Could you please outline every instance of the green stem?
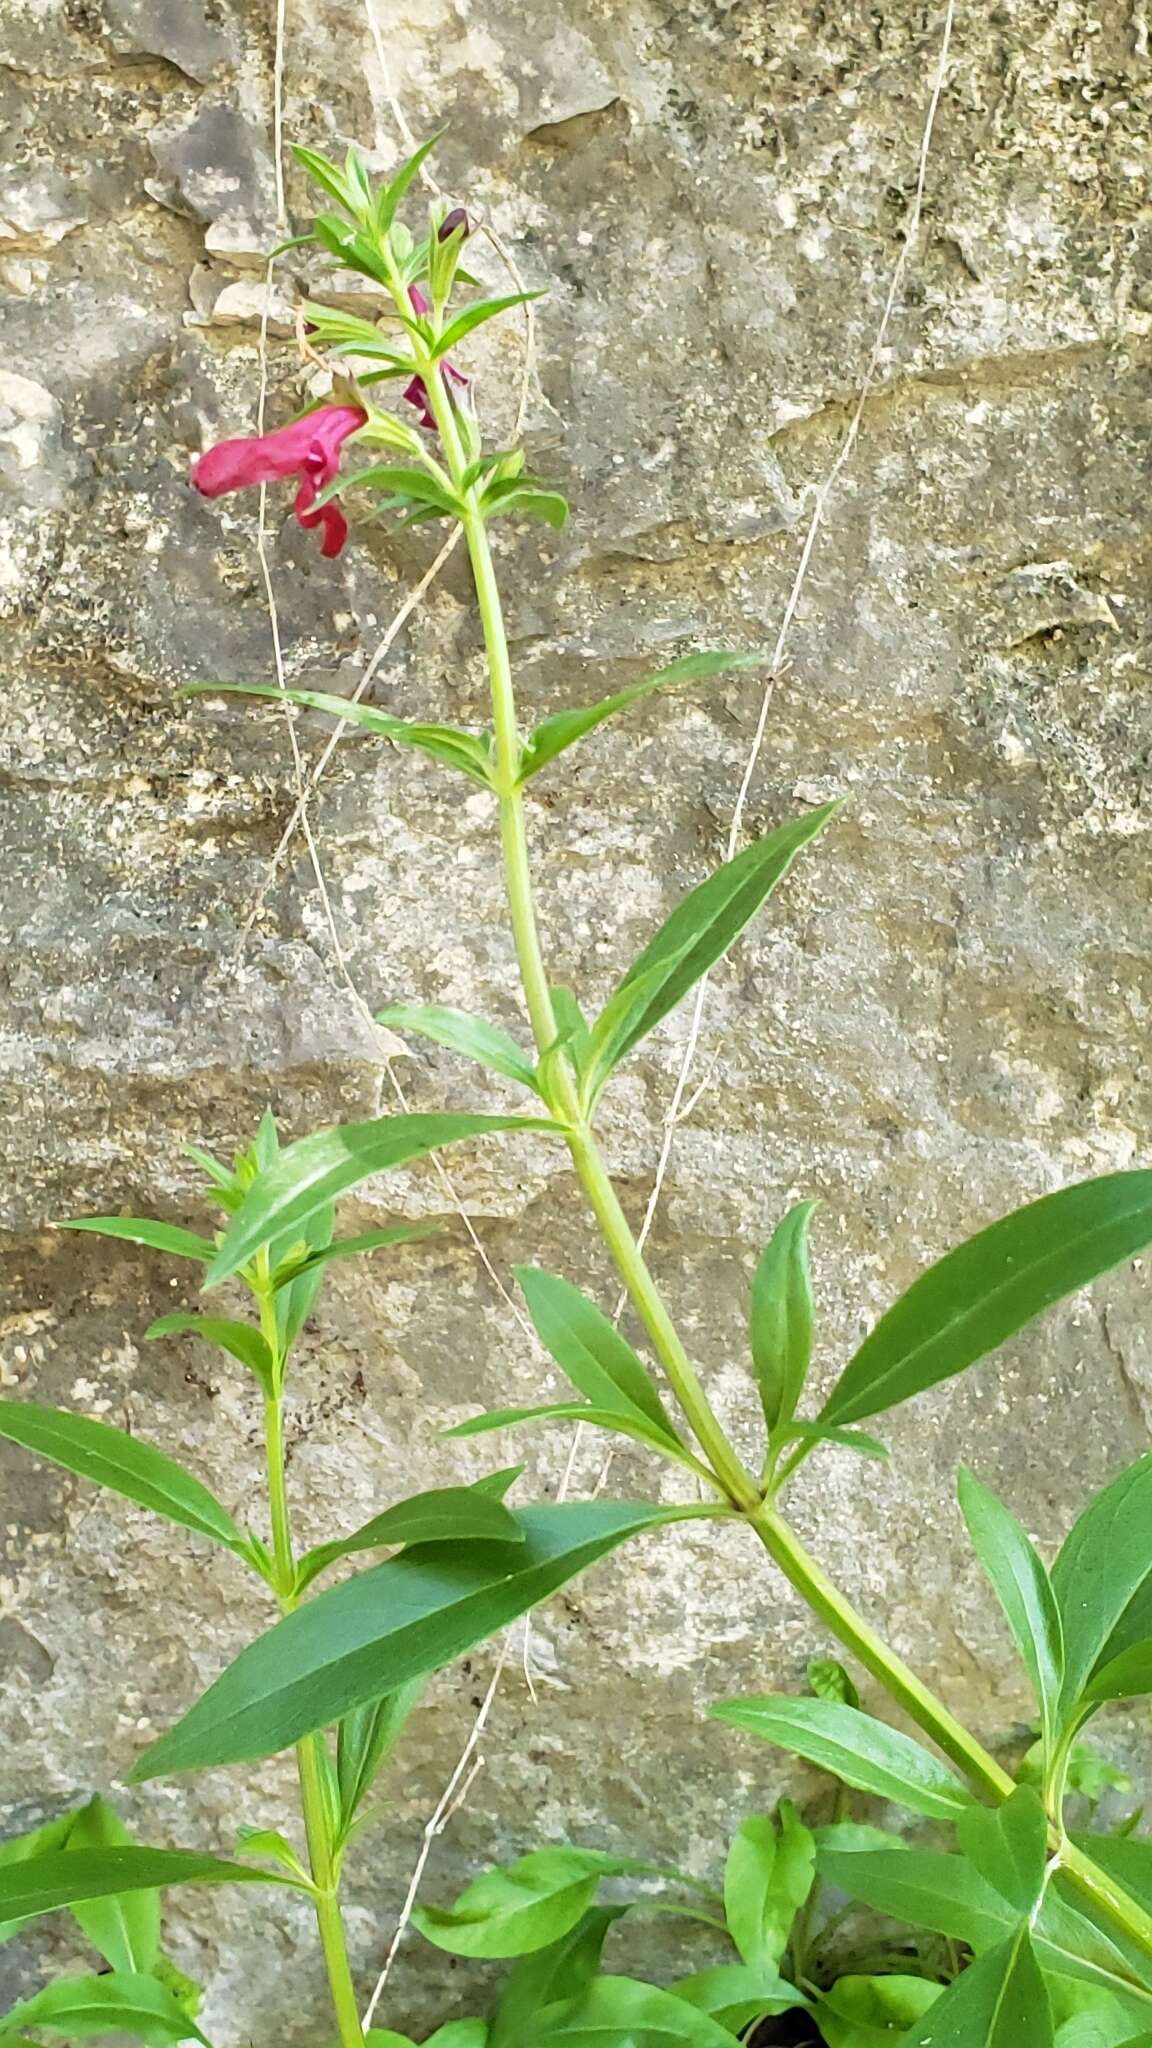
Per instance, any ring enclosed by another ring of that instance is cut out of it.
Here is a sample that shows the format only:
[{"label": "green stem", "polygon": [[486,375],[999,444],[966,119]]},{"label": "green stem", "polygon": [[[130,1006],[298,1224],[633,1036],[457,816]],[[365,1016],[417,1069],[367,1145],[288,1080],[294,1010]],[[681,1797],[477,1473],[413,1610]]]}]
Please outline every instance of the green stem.
[{"label": "green stem", "polygon": [[[314,1734],[297,1743],[295,1753],[313,1893],[313,1904],[342,2048],[363,2048],[364,2038],[348,1955],[339,1900],[340,1862],[334,1843],[326,1785],[328,1759],[322,1735]],[[266,1394],[264,1409],[267,1483],[276,1587],[281,1613],[291,1613],[296,1605],[296,1567],[287,1494],[281,1384],[283,1362],[271,1291],[258,1295],[262,1330],[275,1364],[273,1391]]]},{"label": "green stem", "polygon": [[771,1508],[764,1505],[746,1518],[780,1569],[811,1609],[960,1769],[975,1787],[1002,1802],[1014,1788],[1013,1780],[857,1612],[808,1553],[790,1526]]},{"label": "green stem", "polygon": [[[721,1490],[749,1521],[763,1545],[812,1610],[978,1789],[999,1804],[1013,1792],[1015,1782],[843,1597],[779,1515],[732,1450],[669,1315],[622,1208],[580,1104],[572,1075],[557,1061],[554,1091],[571,1157],[606,1244]],[[538,928],[519,775],[520,742],[506,631],[487,531],[476,487],[462,488],[467,463],[452,405],[435,361],[420,364],[450,474],[465,506],[463,525],[476,588],[491,683],[501,837],[509,912],[526,1003],[538,1051],[543,1055],[555,1042],[557,1028]],[[1061,1850],[1062,1866],[1079,1890],[1152,1958],[1152,1917],[1055,1829],[1052,1843]],[[808,1447],[799,1447],[785,1469],[797,1467]]]}]

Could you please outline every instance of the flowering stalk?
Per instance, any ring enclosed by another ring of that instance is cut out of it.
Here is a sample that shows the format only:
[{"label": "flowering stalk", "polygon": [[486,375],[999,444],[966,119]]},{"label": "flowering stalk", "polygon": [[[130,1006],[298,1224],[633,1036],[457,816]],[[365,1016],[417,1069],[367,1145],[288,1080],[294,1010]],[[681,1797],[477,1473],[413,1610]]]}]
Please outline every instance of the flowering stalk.
[{"label": "flowering stalk", "polygon": [[[794,1589],[891,1696],[963,1771],[974,1789],[999,1802],[1011,1795],[1015,1783],[985,1748],[902,1661],[832,1583],[740,1461],[719,1423],[628,1223],[571,1076],[562,1059],[553,1065],[552,1093],[572,1161],[618,1271],[658,1353],[671,1386],[707,1460],[718,1489],[740,1513]],[[468,458],[438,359],[415,343],[413,351],[442,446],[447,471],[457,491],[485,640],[496,747],[496,776],[506,893],[524,996],[537,1048],[543,1058],[559,1035],[538,929],[519,773],[521,746],[511,666],[498,587],[479,490],[467,482]],[[1152,1958],[1152,1915],[1068,1840],[1058,1819],[1052,1827],[1052,1845],[1073,1884],[1148,1956]]]}]

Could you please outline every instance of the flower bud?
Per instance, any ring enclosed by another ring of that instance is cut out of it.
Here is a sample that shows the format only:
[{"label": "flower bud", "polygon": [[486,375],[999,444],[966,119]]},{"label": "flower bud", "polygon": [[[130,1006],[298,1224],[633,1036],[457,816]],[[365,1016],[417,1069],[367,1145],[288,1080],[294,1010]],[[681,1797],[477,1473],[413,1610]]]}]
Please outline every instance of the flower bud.
[{"label": "flower bud", "polygon": [[448,213],[439,229],[437,239],[441,243],[448,241],[458,230],[462,230],[462,239],[466,238],[472,230],[468,214],[464,207],[458,205]]}]

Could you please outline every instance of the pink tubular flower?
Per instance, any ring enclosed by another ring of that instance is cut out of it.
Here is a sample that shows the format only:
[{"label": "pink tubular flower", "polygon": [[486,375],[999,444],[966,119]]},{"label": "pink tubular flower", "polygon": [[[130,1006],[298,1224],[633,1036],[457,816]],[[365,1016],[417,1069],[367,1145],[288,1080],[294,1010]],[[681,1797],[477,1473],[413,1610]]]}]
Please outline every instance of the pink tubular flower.
[{"label": "pink tubular flower", "polygon": [[317,508],[314,501],[337,474],[342,446],[349,435],[365,424],[367,416],[359,407],[329,404],[293,423],[265,435],[233,438],[216,445],[199,458],[192,468],[192,483],[204,496],[215,497],[242,489],[295,476],[300,480],[294,507],[296,520],[305,529],[322,528],[321,552],[326,558],[338,555],[347,540],[348,522],[335,500]]},{"label": "pink tubular flower", "polygon": [[[418,426],[435,431],[437,423],[431,409],[424,380],[415,375],[405,386],[402,393],[403,398],[416,408],[419,415]],[[443,377],[449,386],[456,386],[462,393],[468,389],[471,380],[445,359],[441,366]],[[431,309],[428,299],[418,285],[412,283],[407,290],[414,312],[419,316],[426,315]]]}]

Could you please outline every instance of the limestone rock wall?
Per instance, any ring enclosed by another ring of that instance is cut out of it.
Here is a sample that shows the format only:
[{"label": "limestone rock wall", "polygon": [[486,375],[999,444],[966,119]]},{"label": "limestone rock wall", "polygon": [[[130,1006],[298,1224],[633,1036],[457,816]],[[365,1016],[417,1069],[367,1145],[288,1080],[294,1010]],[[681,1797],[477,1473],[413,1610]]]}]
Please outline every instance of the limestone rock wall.
[{"label": "limestone rock wall", "polygon": [[[740,1361],[751,1261],[788,1200],[815,1194],[822,1373],[929,1256],[1009,1206],[1072,1178],[1144,1157],[1151,1099],[1148,806],[1149,52],[1143,0],[1006,0],[959,10],[916,249],[853,458],[831,501],[749,795],[749,834],[839,791],[842,817],[716,979],[706,1010],[699,1099],[678,1131],[653,1240],[654,1263],[726,1414],[751,1437],[757,1403]],[[3,1389],[123,1421],[189,1462],[241,1509],[259,1498],[254,1394],[187,1341],[140,1342],[186,1281],[156,1256],[55,1234],[53,1218],[121,1206],[205,1220],[186,1140],[231,1148],[270,1100],[291,1133],[394,1100],[380,1042],[347,987],[302,838],[269,869],[294,801],[287,733],[277,715],[177,699],[188,679],[270,677],[271,635],[251,502],[201,502],[186,485],[189,457],[257,416],[263,251],[277,236],[274,0],[7,0],[0,29],[0,107],[12,154],[0,177],[3,929]],[[501,560],[524,702],[540,711],[582,701],[696,645],[770,643],[791,585],[808,511],[850,416],[900,245],[943,18],[937,7],[788,0],[376,0],[391,87],[417,135],[447,123],[436,174],[491,219],[530,284],[547,286],[526,413],[531,460],[574,499],[565,535],[503,534]],[[787,1783],[780,1760],[701,1719],[710,1697],[799,1681],[819,1632],[737,1537],[686,1531],[603,1566],[535,1621],[536,1701],[509,1675],[468,1805],[435,1849],[428,1887],[441,1897],[482,1859],[561,1834],[715,1869],[727,1827]],[[1027,1703],[951,1501],[962,1454],[1053,1544],[1085,1491],[1141,1448],[1152,1409],[1146,1279],[1132,1271],[1052,1317],[1029,1340],[892,1420],[888,1469],[829,1454],[809,1468],[796,1511],[825,1560],[993,1744],[1018,1734]],[[444,1447],[436,1430],[484,1401],[536,1397],[547,1375],[468,1241],[461,1204],[500,1277],[521,1257],[549,1257],[609,1302],[615,1292],[561,1156],[536,1140],[453,1156],[451,1199],[430,1165],[370,1189],[351,1220],[431,1213],[446,1225],[433,1243],[335,1273],[293,1387],[291,1477],[304,1535],[350,1525],[423,1478],[484,1470],[482,1447]],[[0,1811],[9,1832],[117,1778],[266,1617],[226,1558],[3,1449]],[[759,711],[763,677],[748,672],[654,701],[594,738],[532,808],[556,976],[599,997],[676,897],[719,858]],[[489,808],[422,763],[346,739],[311,806],[340,952],[362,1001],[445,1000],[517,1023]],[[371,525],[330,565],[273,493],[268,556],[288,676],[348,691],[440,541]],[[289,1902],[183,1894],[168,1915],[177,1955],[210,1981],[209,2024],[225,2043],[320,2040],[328,2022],[310,1929]],[[286,0],[283,135],[326,147],[356,138],[385,169],[403,148],[362,0]],[[488,1650],[438,1679],[352,1880],[352,1939],[366,1983],[382,1954],[421,1834],[492,1668]],[[466,575],[454,558],[380,666],[372,696],[405,715],[482,718],[484,681]],[[229,1847],[234,1823],[282,1815],[290,1776],[274,1764],[134,1794],[127,1810],[154,1838]],[[633,1059],[606,1103],[604,1137],[630,1211],[642,1214],[687,1026],[680,1016]],[[411,1942],[394,1979],[393,2025],[460,2010],[480,1979]],[[293,302],[319,279],[305,254],[282,264],[268,320],[269,419],[300,405]],[[453,1058],[420,1051],[394,1068],[413,1106],[484,1106],[502,1098]],[[524,341],[513,319],[473,354],[485,415],[506,426],[516,409]],[[37,1933],[0,1951],[0,1987],[12,1994],[70,1951],[67,1933]],[[559,1485],[567,1443],[531,1446],[536,1487]],[[618,1454],[613,1484],[645,1485],[644,1461]],[[497,256],[476,242],[485,281],[508,288]],[[307,192],[288,168],[291,218],[307,219]],[[300,746],[314,761],[327,728],[306,719]],[[576,1483],[594,1485],[603,1451],[587,1447]]]}]

